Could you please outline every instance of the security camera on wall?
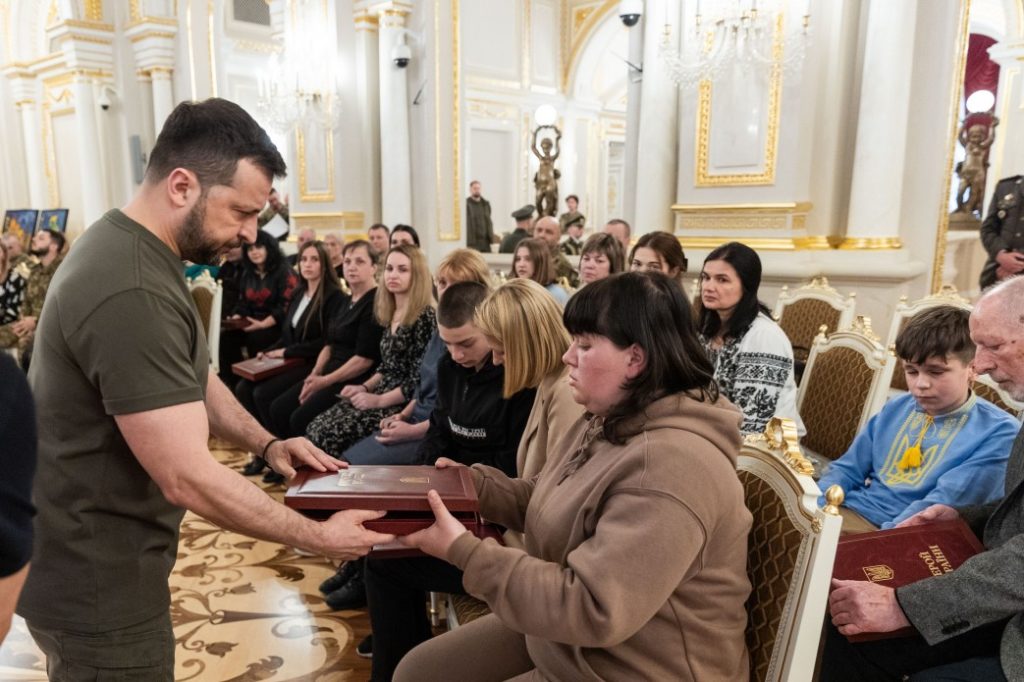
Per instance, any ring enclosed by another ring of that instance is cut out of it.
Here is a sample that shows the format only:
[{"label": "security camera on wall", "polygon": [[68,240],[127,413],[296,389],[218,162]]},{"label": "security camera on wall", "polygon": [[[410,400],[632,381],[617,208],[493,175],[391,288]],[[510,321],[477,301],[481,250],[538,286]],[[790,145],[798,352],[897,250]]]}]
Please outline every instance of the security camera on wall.
[{"label": "security camera on wall", "polygon": [[113,103],[113,97],[117,97],[117,93],[111,86],[103,86],[100,90],[96,102],[103,111],[109,111]]},{"label": "security camera on wall", "polygon": [[407,67],[411,60],[412,54],[410,47],[403,43],[394,46],[391,53],[391,58],[396,66],[403,69]]},{"label": "security camera on wall", "polygon": [[626,27],[634,27],[639,21],[643,12],[643,0],[621,0],[619,7],[619,18]]}]

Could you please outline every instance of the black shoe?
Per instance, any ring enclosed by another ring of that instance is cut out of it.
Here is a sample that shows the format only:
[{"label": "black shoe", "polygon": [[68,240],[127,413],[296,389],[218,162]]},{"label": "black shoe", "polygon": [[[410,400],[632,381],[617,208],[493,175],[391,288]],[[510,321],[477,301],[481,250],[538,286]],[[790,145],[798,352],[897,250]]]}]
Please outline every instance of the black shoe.
[{"label": "black shoe", "polygon": [[285,479],[284,475],[278,473],[272,470],[263,475],[262,482],[270,484],[277,484],[284,483],[286,479]]},{"label": "black shoe", "polygon": [[356,654],[361,657],[370,659],[373,655],[373,635],[371,634],[365,637],[357,646],[355,650]]},{"label": "black shoe", "polygon": [[364,608],[367,604],[365,585],[362,574],[359,574],[351,579],[341,587],[334,591],[326,595],[325,601],[332,610],[350,610]]},{"label": "black shoe", "polygon": [[263,458],[259,457],[255,457],[242,469],[242,474],[246,476],[253,476],[262,472],[267,464]]},{"label": "black shoe", "polygon": [[347,562],[340,567],[335,574],[323,581],[319,586],[319,591],[325,595],[335,591],[343,586],[359,572],[359,560]]}]

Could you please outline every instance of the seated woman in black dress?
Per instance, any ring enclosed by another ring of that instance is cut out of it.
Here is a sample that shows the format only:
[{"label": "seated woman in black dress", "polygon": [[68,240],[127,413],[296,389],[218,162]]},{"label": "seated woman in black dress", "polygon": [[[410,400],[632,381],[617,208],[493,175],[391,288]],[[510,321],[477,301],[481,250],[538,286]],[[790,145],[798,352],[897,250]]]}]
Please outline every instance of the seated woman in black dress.
[{"label": "seated woman in black dress", "polygon": [[278,438],[288,438],[304,434],[307,426],[318,415],[338,402],[338,393],[345,384],[363,382],[371,376],[380,359],[380,343],[383,327],[377,323],[373,313],[377,289],[376,278],[377,264],[368,243],[364,239],[348,243],[344,248],[343,267],[346,281],[351,291],[351,297],[343,301],[327,325],[326,344],[320,351],[312,370],[304,380],[298,381],[274,400],[270,407],[270,429]]},{"label": "seated woman in black dress", "polygon": [[[279,358],[296,358],[304,360],[302,364],[258,383],[243,379],[236,384],[235,394],[244,407],[265,426],[270,425],[270,408],[274,399],[307,376],[325,344],[325,331],[330,320],[335,317],[347,297],[341,292],[338,278],[323,245],[317,242],[306,242],[299,251],[297,263],[301,281],[290,305],[282,327],[280,339],[256,357]],[[247,475],[256,474],[264,468],[265,462],[257,456],[243,472]]]},{"label": "seated woman in black dress", "polygon": [[251,358],[274,343],[281,335],[280,326],[285,318],[289,303],[298,282],[296,275],[287,264],[274,237],[261,230],[257,234],[256,243],[244,245],[242,258],[243,268],[239,283],[239,299],[229,315],[230,319],[244,319],[248,323],[243,328],[222,331],[220,338],[220,377],[227,385],[232,386],[237,382],[231,371],[231,365],[241,360],[243,347]]}]

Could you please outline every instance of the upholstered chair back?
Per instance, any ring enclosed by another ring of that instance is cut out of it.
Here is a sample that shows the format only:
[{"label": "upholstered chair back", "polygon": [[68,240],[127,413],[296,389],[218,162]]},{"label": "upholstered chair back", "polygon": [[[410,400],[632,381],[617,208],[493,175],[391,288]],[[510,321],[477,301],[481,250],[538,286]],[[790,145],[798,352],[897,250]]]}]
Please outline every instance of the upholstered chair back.
[{"label": "upholstered chair back", "polygon": [[[795,423],[775,417],[769,424],[764,435],[749,436],[744,443],[737,465],[739,478],[744,488],[746,504],[754,519],[748,545],[747,571],[753,589],[747,604],[748,622],[746,634],[752,681],[810,680],[814,669],[841,520],[834,505],[827,513],[817,507],[818,489],[809,475],[813,467],[802,455],[798,444]],[[841,503],[842,494],[836,486],[829,499],[835,505]]]},{"label": "upholstered chair back", "polygon": [[842,455],[869,418],[884,405],[894,364],[891,353],[884,349],[870,327],[870,320],[859,315],[850,328],[828,336],[821,332],[813,343],[803,381],[798,389],[797,408],[807,431],[801,443],[811,460],[818,461],[817,457],[831,461]]},{"label": "upholstered chair back", "polygon": [[189,280],[188,284],[191,295],[196,306],[202,323],[207,342],[211,366],[215,372],[219,371],[219,343],[222,300],[223,293],[221,284],[213,279],[208,272],[204,271],[198,276]]},{"label": "upholstered chair back", "polygon": [[846,298],[828,284],[827,277],[816,277],[808,284],[791,292],[786,285],[782,288],[773,311],[773,315],[792,343],[795,363],[799,367],[803,367],[806,363],[813,340],[823,325],[827,334],[845,328],[853,321],[856,295],[852,293]]}]

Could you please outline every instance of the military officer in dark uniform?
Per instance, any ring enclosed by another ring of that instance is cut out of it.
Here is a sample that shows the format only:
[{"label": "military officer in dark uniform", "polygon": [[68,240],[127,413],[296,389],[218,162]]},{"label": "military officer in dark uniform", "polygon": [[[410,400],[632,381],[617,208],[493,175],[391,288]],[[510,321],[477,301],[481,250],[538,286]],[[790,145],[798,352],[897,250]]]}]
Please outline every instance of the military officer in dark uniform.
[{"label": "military officer in dark uniform", "polygon": [[512,232],[504,236],[501,242],[499,252],[502,253],[514,253],[517,246],[520,241],[531,236],[533,225],[533,215],[535,210],[534,206],[528,204],[513,212],[511,216],[516,222],[516,227]]},{"label": "military officer in dark uniform", "polygon": [[989,258],[982,271],[979,284],[984,288],[1008,277],[1024,272],[1024,190],[1024,176],[1017,175],[999,180],[990,203],[989,212],[980,229],[980,235]]}]

